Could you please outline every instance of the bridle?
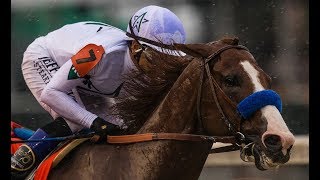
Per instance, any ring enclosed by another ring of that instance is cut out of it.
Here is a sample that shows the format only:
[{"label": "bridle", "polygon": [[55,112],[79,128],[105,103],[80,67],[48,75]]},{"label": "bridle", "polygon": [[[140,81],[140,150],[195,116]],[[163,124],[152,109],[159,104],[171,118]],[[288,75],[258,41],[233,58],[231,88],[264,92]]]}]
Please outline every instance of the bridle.
[{"label": "bridle", "polygon": [[[230,49],[241,49],[245,50],[249,52],[249,51],[245,46],[239,45],[228,45],[219,49],[207,57],[202,59],[201,64],[200,82],[198,90],[197,103],[197,108],[198,126],[199,132],[204,132],[201,113],[201,100],[202,90],[205,72],[206,72],[211,90],[216,106],[221,114],[221,118],[227,126],[229,130],[234,136],[237,140],[239,142],[225,147],[223,152],[237,150],[245,146],[246,137],[240,131],[240,126],[236,126],[234,122],[229,120],[222,108],[218,99],[216,90],[220,91],[224,100],[228,102],[234,110],[233,118],[234,116],[239,122],[241,125],[242,118],[237,111],[237,104],[233,101],[226,95],[217,82],[210,71],[209,62],[215,61],[220,54],[224,51]],[[216,153],[213,148],[209,153]]]},{"label": "bridle", "polygon": [[[231,151],[238,150],[244,145],[246,138],[240,131],[240,127],[235,125],[226,115],[222,109],[219,100],[218,101],[216,90],[220,91],[223,97],[234,109],[234,114],[233,116],[237,118],[240,123],[242,120],[241,116],[237,112],[237,104],[233,101],[226,95],[210,72],[209,62],[215,61],[220,54],[226,50],[231,49],[241,49],[249,51],[245,46],[239,45],[228,45],[219,49],[207,57],[202,59],[201,65],[200,82],[198,90],[197,103],[197,114],[199,133],[204,131],[202,120],[201,111],[201,100],[202,90],[205,73],[209,79],[210,88],[216,105],[224,121],[232,135],[233,136],[209,136],[193,134],[169,133],[156,133],[136,134],[132,135],[112,136],[108,136],[108,143],[131,143],[148,141],[166,139],[189,141],[200,141],[207,140],[215,142],[231,143],[232,145],[219,148],[211,149],[210,153],[214,153]],[[148,39],[135,35],[131,23],[131,18],[129,24],[129,28],[130,32],[126,32],[126,35],[134,39],[140,46],[142,51],[145,50],[145,46],[144,46],[138,41],[142,41],[162,48],[173,50],[177,50],[176,45],[170,45],[164,44]]]},{"label": "bridle", "polygon": [[[210,72],[209,63],[217,59],[217,58],[223,51],[234,48],[249,51],[246,47],[239,45],[228,45],[221,48],[212,54],[207,57],[202,59],[200,67],[201,69],[200,77],[200,81],[198,89],[197,102],[197,110],[198,128],[198,132],[204,132],[203,128],[201,112],[201,100],[202,90],[204,78],[206,73],[208,77],[211,90],[216,105],[224,121],[232,135],[230,136],[210,136],[195,134],[168,133],[155,133],[135,134],[131,135],[109,136],[107,138],[107,142],[113,144],[133,143],[150,141],[159,140],[167,140],[190,141],[206,141],[226,143],[231,143],[232,145],[216,148],[211,149],[209,153],[218,153],[222,152],[235,151],[240,149],[245,146],[246,138],[240,131],[240,127],[235,125],[226,115],[221,106],[217,96],[216,90],[220,91],[224,99],[234,108],[234,112],[233,116],[240,122],[242,121],[241,116],[237,113],[236,108],[236,103],[233,101],[226,95]],[[149,40],[148,43],[153,44],[153,41]],[[172,49],[176,49],[174,45],[172,45]],[[136,37],[131,34],[131,37]],[[140,41],[144,41],[141,38]],[[157,45],[155,43],[152,45]]]},{"label": "bridle", "polygon": [[225,101],[232,106],[233,109],[235,109],[234,113],[234,117],[236,117],[240,123],[242,120],[241,116],[237,113],[237,106],[235,102],[233,101],[226,95],[217,82],[210,71],[209,64],[209,62],[215,61],[220,54],[224,51],[230,49],[242,49],[248,51],[249,51],[245,46],[239,45],[228,45],[219,49],[215,52],[208,56],[207,58],[203,58],[200,66],[201,66],[200,82],[198,91],[197,102],[197,106],[198,126],[200,130],[198,131],[203,131],[203,127],[201,113],[200,108],[201,102],[202,86],[204,79],[204,78],[205,71],[209,80],[209,84],[211,89],[212,94],[214,98],[215,103],[222,117],[222,119],[227,126],[229,130],[233,134],[241,133],[240,132],[240,127],[238,127],[231,121],[229,119],[225,114],[221,107],[219,100],[218,101],[216,90],[220,91],[221,94]]}]

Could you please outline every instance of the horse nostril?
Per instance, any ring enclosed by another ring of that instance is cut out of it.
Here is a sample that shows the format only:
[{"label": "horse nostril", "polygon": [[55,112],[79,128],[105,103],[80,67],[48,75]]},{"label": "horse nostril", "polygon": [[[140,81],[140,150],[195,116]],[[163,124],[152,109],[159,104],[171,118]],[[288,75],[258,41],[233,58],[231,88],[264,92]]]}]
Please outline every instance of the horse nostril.
[{"label": "horse nostril", "polygon": [[281,150],[282,149],[282,145],[280,136],[276,135],[270,135],[266,137],[264,141],[267,148],[269,148],[275,151],[277,150]]}]

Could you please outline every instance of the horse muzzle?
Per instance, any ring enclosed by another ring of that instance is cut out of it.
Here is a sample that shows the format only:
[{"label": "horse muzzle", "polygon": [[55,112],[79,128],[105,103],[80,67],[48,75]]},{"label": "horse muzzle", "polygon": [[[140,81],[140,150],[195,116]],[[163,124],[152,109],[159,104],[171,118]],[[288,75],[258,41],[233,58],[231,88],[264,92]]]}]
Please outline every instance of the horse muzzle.
[{"label": "horse muzzle", "polygon": [[275,152],[270,152],[267,150],[262,150],[259,145],[253,142],[247,144],[242,146],[240,150],[240,158],[245,162],[254,162],[256,167],[260,170],[264,171],[271,168],[276,167],[289,161],[290,157],[290,148],[288,151],[285,155],[281,152],[283,151]]}]

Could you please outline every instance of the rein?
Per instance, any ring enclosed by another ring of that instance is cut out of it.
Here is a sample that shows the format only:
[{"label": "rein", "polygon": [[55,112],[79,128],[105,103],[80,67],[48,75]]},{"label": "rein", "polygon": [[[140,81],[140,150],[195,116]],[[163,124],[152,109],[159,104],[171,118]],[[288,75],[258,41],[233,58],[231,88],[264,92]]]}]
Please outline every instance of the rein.
[{"label": "rein", "polygon": [[[113,136],[107,135],[107,140],[105,141],[109,144],[125,144],[145,142],[160,140],[166,140],[189,141],[195,141],[193,142],[206,141],[216,143],[216,142],[225,143],[231,143],[232,145],[216,148],[210,150],[209,154],[214,153],[218,153],[232,151],[239,150],[241,144],[244,140],[245,137],[240,133],[237,134],[237,136],[210,136],[190,134],[172,133],[143,133],[145,134],[122,135],[117,136]],[[87,138],[94,142],[98,138],[92,131],[91,133],[85,134],[74,135],[62,137],[48,138],[43,139],[21,140],[12,140],[11,142],[12,144],[17,143],[35,142],[46,141],[63,141],[70,140]],[[233,145],[235,144],[238,146]]]},{"label": "rein", "polygon": [[122,144],[135,143],[152,141],[159,140],[167,140],[188,141],[207,141],[215,143],[217,142],[224,143],[231,143],[232,145],[216,148],[214,148],[210,150],[209,154],[214,153],[218,153],[232,151],[239,150],[241,146],[245,139],[244,135],[241,133],[236,134],[238,135],[232,136],[213,136],[197,135],[193,134],[171,133],[145,133],[143,134],[124,135],[118,136],[107,136],[107,143],[114,144]]}]

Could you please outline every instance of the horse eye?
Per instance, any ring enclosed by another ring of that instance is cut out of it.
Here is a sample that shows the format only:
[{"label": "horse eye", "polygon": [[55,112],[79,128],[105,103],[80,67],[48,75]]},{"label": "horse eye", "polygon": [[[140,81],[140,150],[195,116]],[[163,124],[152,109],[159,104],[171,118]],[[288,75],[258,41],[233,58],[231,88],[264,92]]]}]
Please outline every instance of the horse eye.
[{"label": "horse eye", "polygon": [[225,81],[224,79],[226,86],[231,87],[239,85],[238,84],[238,82],[236,78],[231,76],[227,76],[226,78],[225,76]]}]

